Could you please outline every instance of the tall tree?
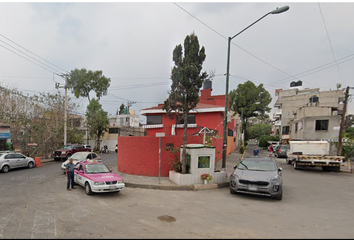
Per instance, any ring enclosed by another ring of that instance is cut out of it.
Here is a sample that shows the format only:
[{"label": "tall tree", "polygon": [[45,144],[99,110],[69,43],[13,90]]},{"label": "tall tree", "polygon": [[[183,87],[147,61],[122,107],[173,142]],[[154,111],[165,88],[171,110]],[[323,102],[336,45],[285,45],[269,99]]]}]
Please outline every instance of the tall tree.
[{"label": "tall tree", "polygon": [[354,125],[354,114],[349,114],[345,117],[345,122],[344,129],[346,132],[346,130]]},{"label": "tall tree", "polygon": [[266,113],[272,109],[268,107],[272,99],[270,93],[263,87],[263,83],[257,86],[251,81],[246,82],[238,85],[237,88],[231,91],[229,100],[230,102],[230,109],[241,116],[242,114],[243,128],[245,131],[245,137],[246,135],[246,128],[248,119],[252,117],[259,117],[263,118],[266,117]]},{"label": "tall tree", "polygon": [[102,105],[100,104],[98,99],[93,98],[90,102],[87,108],[86,112],[87,124],[89,128],[90,135],[95,137],[96,141],[96,146],[99,151],[100,148],[100,140],[104,133],[108,131],[109,125],[108,113],[106,112],[102,109]]},{"label": "tall tree", "polygon": [[125,107],[126,106],[122,103],[119,108],[119,115],[124,114]]},{"label": "tall tree", "polygon": [[269,136],[271,134],[272,128],[271,124],[259,123],[256,124],[249,128],[249,138],[252,139],[256,139],[260,137],[261,136]]},{"label": "tall tree", "polygon": [[107,95],[107,91],[110,84],[110,78],[105,77],[102,73],[102,71],[94,71],[83,68],[79,69],[71,70],[70,75],[68,82],[69,89],[71,89],[76,98],[83,97],[87,97],[90,103],[91,99],[90,96],[90,92],[93,91],[96,93],[96,96],[99,100],[103,95]]},{"label": "tall tree", "polygon": [[193,32],[191,35],[187,35],[184,41],[184,53],[181,44],[175,47],[172,59],[174,63],[171,73],[171,77],[172,83],[168,99],[165,100],[163,108],[167,113],[170,118],[172,118],[171,113],[176,112],[176,117],[181,114],[184,121],[184,135],[183,139],[182,166],[182,174],[186,173],[186,154],[187,132],[187,117],[189,112],[194,109],[199,101],[199,91],[202,86],[203,81],[207,78],[208,74],[205,72],[201,72],[203,63],[206,57],[205,48],[199,45],[198,37]]}]

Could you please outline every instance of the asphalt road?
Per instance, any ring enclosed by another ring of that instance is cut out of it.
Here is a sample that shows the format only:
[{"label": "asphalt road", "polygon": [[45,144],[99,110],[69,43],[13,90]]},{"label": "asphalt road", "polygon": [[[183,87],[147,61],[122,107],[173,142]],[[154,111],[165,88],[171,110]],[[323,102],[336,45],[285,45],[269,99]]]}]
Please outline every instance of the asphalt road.
[{"label": "asphalt road", "polygon": [[[228,188],[203,191],[174,191],[126,188],[119,193],[106,193],[87,196],[83,188],[79,186],[71,191],[66,191],[66,179],[60,168],[60,162],[43,163],[41,168],[12,170],[8,173],[0,173],[0,238],[354,238],[353,226],[354,222],[353,210],[354,188],[353,173],[324,172],[317,170],[294,170],[292,166],[286,164],[284,159],[277,159],[278,163],[283,168],[284,190],[283,200],[279,201],[267,198],[247,195],[231,195]],[[116,153],[101,154],[104,162],[109,166],[116,167]],[[261,155],[266,156],[269,152],[261,150]]]}]

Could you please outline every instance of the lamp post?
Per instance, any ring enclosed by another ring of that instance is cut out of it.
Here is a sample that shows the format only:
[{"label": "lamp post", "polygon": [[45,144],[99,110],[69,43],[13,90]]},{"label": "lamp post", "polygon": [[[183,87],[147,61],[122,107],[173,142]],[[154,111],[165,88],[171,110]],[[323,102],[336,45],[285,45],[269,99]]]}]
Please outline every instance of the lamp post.
[{"label": "lamp post", "polygon": [[230,46],[231,40],[243,32],[262,19],[271,14],[277,14],[282,13],[288,10],[290,6],[284,6],[276,9],[270,12],[269,12],[260,18],[244,29],[232,37],[228,37],[228,43],[227,64],[226,82],[225,103],[225,109],[224,120],[223,141],[222,164],[222,169],[224,169],[225,171],[226,165],[226,157],[227,137],[227,125],[228,101],[229,81],[229,74],[230,54]]}]

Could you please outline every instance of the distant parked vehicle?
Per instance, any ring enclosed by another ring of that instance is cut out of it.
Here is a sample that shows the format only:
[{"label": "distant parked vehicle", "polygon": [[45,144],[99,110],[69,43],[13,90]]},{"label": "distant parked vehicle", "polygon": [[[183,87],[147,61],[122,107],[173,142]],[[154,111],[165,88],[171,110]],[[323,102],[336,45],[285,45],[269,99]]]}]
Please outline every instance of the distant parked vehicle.
[{"label": "distant parked vehicle", "polygon": [[84,148],[87,148],[92,149],[91,145],[83,145]]},{"label": "distant parked vehicle", "polygon": [[4,152],[0,153],[0,168],[2,171],[2,172],[6,173],[11,169],[17,168],[24,167],[32,168],[35,167],[35,162],[33,158],[29,157],[27,157],[19,153],[15,153],[15,152],[10,151],[8,152]]},{"label": "distant parked vehicle", "polygon": [[66,160],[75,153],[78,152],[90,152],[93,150],[90,148],[83,148],[85,147],[81,144],[66,144],[62,149],[58,149],[53,152],[54,160],[58,161],[61,160]]},{"label": "distant parked vehicle", "polygon": [[282,178],[282,168],[278,167],[277,163],[271,158],[245,158],[236,166],[234,166],[234,171],[230,177],[230,193],[233,194],[244,193],[258,195],[269,196],[278,200],[282,200],[283,189],[282,186],[283,183]]},{"label": "distant parked vehicle", "polygon": [[290,147],[289,145],[281,145],[277,147],[275,152],[275,156],[279,158],[284,157],[282,158],[286,158],[287,157],[286,153],[287,155],[287,151],[291,148]]}]

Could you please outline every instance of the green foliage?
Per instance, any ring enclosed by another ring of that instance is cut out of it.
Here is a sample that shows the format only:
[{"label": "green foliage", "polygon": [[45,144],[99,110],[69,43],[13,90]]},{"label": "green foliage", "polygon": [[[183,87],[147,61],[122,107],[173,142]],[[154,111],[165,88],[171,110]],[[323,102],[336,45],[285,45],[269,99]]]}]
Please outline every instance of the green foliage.
[{"label": "green foliage", "polygon": [[186,152],[185,148],[187,141],[187,116],[190,111],[195,108],[199,100],[199,91],[202,86],[203,81],[207,78],[208,74],[205,72],[201,72],[203,63],[206,57],[205,48],[199,45],[198,37],[193,33],[185,37],[184,44],[184,54],[181,44],[175,47],[173,54],[173,58],[174,65],[172,69],[171,76],[172,83],[168,99],[165,100],[163,108],[167,113],[170,118],[172,118],[171,113],[175,112],[176,116],[181,113],[184,120],[184,130],[182,162],[182,173],[186,173]]},{"label": "green foliage", "polygon": [[104,132],[108,131],[109,125],[108,113],[106,112],[102,109],[102,105],[99,103],[98,99],[93,98],[87,107],[86,113],[87,123],[90,135],[95,137],[96,139],[96,145],[99,150],[100,148],[100,140],[104,133]]},{"label": "green foliage", "polygon": [[256,139],[262,136],[270,135],[272,128],[271,124],[259,123],[254,125],[249,129],[249,139]]},{"label": "green foliage", "polygon": [[263,83],[257,86],[251,81],[248,81],[243,84],[238,84],[237,88],[231,91],[229,95],[230,103],[230,109],[241,116],[242,114],[243,122],[243,128],[245,131],[245,138],[248,139],[247,128],[247,123],[249,118],[256,117],[267,118],[266,112],[270,112],[271,108],[268,107],[272,99],[270,93],[263,87]]},{"label": "green foliage", "polygon": [[354,156],[354,141],[349,141],[345,143],[343,143],[342,148],[342,155],[346,156],[347,161],[348,159],[352,159]]},{"label": "green foliage", "polygon": [[354,140],[354,127],[348,127],[346,130],[345,134],[344,132],[344,137],[349,138]]},{"label": "green foliage", "polygon": [[125,112],[125,105],[122,103],[119,108],[119,115],[126,113]]},{"label": "green foliage", "polygon": [[242,154],[243,154],[245,150],[245,146],[243,145],[242,144],[239,148],[239,153]]},{"label": "green foliage", "polygon": [[105,77],[102,73],[102,71],[93,71],[84,68],[80,69],[75,69],[70,72],[70,78],[68,79],[68,83],[69,89],[71,89],[76,98],[83,97],[87,97],[90,102],[90,92],[93,91],[96,93],[96,96],[99,100],[103,95],[107,95],[107,90],[110,85],[110,78]]},{"label": "green foliage", "polygon": [[13,147],[12,143],[6,143],[5,147],[5,151],[6,150],[12,151],[13,149]]},{"label": "green foliage", "polygon": [[[178,148],[171,148],[167,150],[170,152],[171,152],[174,158],[170,158],[169,160],[170,170],[173,170],[177,172],[182,172],[182,164],[180,160],[180,149]],[[189,173],[190,169],[190,156],[191,155],[187,154],[187,157],[189,157],[189,161],[187,162],[186,167],[187,173]]]},{"label": "green foliage", "polygon": [[67,131],[67,142],[70,143],[74,143],[83,144],[84,142],[84,134],[78,131],[77,128],[68,128]]},{"label": "green foliage", "polygon": [[347,131],[348,129],[349,128],[353,126],[354,124],[354,114],[348,114],[345,118],[344,130]]},{"label": "green foliage", "polygon": [[248,146],[248,141],[245,141],[244,144],[244,146]]},{"label": "green foliage", "polygon": [[281,140],[278,138],[280,137],[267,135],[265,136],[260,136],[258,139],[258,146],[262,148],[267,148],[268,144],[269,146],[268,141],[277,141]]}]

